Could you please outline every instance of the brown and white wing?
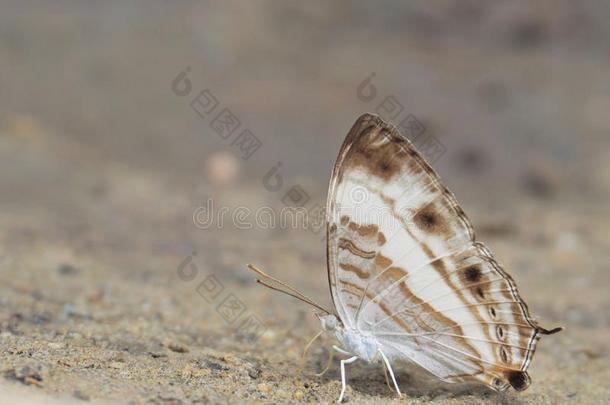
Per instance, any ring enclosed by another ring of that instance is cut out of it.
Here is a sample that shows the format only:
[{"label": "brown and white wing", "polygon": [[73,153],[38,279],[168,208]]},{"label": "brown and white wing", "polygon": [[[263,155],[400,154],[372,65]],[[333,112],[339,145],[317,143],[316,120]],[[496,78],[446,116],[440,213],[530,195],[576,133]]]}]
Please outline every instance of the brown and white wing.
[{"label": "brown and white wing", "polygon": [[510,276],[498,265],[490,251],[475,239],[472,227],[453,195],[407,139],[401,136],[395,127],[386,123],[378,116],[365,114],[356,121],[343,144],[333,171],[328,198],[328,266],[330,289],[337,312],[345,326],[374,333],[387,355],[413,361],[440,378],[449,381],[478,380],[498,390],[506,389],[510,385],[519,390],[527,388],[530,380],[526,371],[541,334],[549,332],[536,325]]}]

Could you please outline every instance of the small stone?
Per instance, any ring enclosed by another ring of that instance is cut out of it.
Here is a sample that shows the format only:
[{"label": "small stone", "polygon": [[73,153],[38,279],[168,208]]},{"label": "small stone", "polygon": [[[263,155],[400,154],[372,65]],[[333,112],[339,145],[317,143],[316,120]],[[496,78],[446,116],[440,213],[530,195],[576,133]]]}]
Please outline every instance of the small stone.
[{"label": "small stone", "polygon": [[80,390],[76,390],[73,392],[73,396],[78,399],[85,401],[89,401],[90,400],[90,396]]},{"label": "small stone", "polygon": [[52,319],[52,314],[47,311],[43,311],[35,314],[34,315],[32,319],[32,322],[37,325],[43,325],[49,323]]},{"label": "small stone", "polygon": [[200,378],[207,377],[210,375],[210,371],[207,369],[197,368],[193,368],[193,370],[191,374],[192,377],[196,378]]},{"label": "small stone", "polygon": [[105,291],[101,288],[99,288],[95,290],[87,297],[87,300],[91,303],[99,303],[103,300],[105,293]]},{"label": "small stone", "polygon": [[212,370],[219,371],[227,371],[231,369],[228,367],[213,361],[209,360],[205,360],[202,366],[200,367],[205,367]]},{"label": "small stone", "polygon": [[226,355],[225,355],[220,359],[229,364],[236,364],[238,359],[234,356],[230,354]]},{"label": "small stone", "polygon": [[240,172],[240,165],[238,160],[233,155],[226,152],[221,152],[213,154],[207,161],[206,170],[207,178],[212,185],[218,187],[224,187],[233,184],[239,176]]},{"label": "small stone", "polygon": [[276,333],[269,329],[268,329],[262,334],[261,339],[264,343],[273,343],[276,339],[277,336]]},{"label": "small stone", "polygon": [[115,369],[121,369],[125,367],[125,363],[124,363],[120,361],[113,361],[109,363],[109,367]]},{"label": "small stone", "polygon": [[180,353],[188,353],[189,351],[189,349],[185,346],[178,344],[174,343],[170,343],[168,346],[169,349],[175,352]]},{"label": "small stone", "polygon": [[260,392],[263,393],[267,394],[271,393],[273,388],[271,384],[265,383],[259,383],[257,387]]},{"label": "small stone", "polygon": [[10,117],[10,123],[9,130],[12,135],[26,139],[35,139],[44,133],[44,129],[37,120],[33,117],[29,115],[23,114],[18,114]]},{"label": "small stone", "polygon": [[248,376],[249,374],[250,378],[255,379],[259,378],[263,371],[257,368],[253,368],[248,370]]},{"label": "small stone", "polygon": [[172,397],[167,397],[160,395],[156,398],[160,401],[153,401],[156,403],[160,403],[164,405],[182,405],[183,401],[180,399]]},{"label": "small stone", "polygon": [[57,269],[58,273],[62,275],[74,275],[78,273],[79,269],[76,267],[72,265],[67,263],[62,263],[64,264],[59,265]]},{"label": "small stone", "polygon": [[202,378],[207,377],[210,375],[210,371],[207,369],[203,369],[195,365],[191,365],[189,364],[184,367],[180,372],[180,373],[183,378]]},{"label": "small stone", "polygon": [[76,307],[73,303],[66,303],[63,308],[63,316],[72,318],[76,318],[86,320],[92,320],[93,318],[91,314],[85,311],[82,311]]},{"label": "small stone", "polygon": [[4,374],[5,378],[15,380],[20,382],[26,385],[33,385],[41,387],[43,379],[39,372],[33,369],[28,366],[25,366],[18,370],[17,369],[7,370]]},{"label": "small stone", "polygon": [[298,390],[294,392],[293,397],[295,400],[299,401],[303,400],[304,396],[304,395],[303,391],[299,390]]}]

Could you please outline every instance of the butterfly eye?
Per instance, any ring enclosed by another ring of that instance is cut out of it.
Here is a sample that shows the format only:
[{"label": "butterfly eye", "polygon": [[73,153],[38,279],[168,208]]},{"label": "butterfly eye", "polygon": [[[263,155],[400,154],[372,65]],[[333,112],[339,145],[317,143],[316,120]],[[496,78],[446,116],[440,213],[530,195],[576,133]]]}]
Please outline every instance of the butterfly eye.
[{"label": "butterfly eye", "polygon": [[337,320],[335,316],[331,315],[326,318],[325,319],[325,329],[329,331],[333,331],[336,329],[337,325]]}]

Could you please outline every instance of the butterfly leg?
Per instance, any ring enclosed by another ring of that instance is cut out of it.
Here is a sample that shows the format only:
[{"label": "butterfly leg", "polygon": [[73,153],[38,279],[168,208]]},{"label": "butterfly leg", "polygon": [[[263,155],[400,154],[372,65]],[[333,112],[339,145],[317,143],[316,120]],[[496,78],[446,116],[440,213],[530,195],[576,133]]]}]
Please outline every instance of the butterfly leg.
[{"label": "butterfly leg", "polygon": [[341,374],[342,388],[338,403],[342,403],[344,396],[346,388],[345,363],[346,364],[348,364],[353,362],[357,360],[359,358],[356,356],[354,356],[348,359],[341,360],[340,365],[341,363]]},{"label": "butterfly leg", "polygon": [[391,391],[392,388],[390,384],[387,371],[387,366],[386,368],[385,362],[382,361],[383,370],[384,372],[384,376],[386,384]]},{"label": "butterfly leg", "polygon": [[352,355],[352,353],[350,353],[342,349],[335,345],[333,345],[332,348],[338,352],[345,355]]},{"label": "butterfly leg", "polygon": [[388,359],[381,349],[379,349],[379,353],[380,353],[385,364],[390,374],[392,380],[394,384],[396,390],[400,398],[401,397],[402,399],[402,394],[400,390],[396,380],[392,369]]},{"label": "butterfly leg", "polygon": [[324,375],[330,368],[334,355],[334,351],[331,350],[329,354],[329,356],[326,367],[319,373],[314,374],[319,377]]}]

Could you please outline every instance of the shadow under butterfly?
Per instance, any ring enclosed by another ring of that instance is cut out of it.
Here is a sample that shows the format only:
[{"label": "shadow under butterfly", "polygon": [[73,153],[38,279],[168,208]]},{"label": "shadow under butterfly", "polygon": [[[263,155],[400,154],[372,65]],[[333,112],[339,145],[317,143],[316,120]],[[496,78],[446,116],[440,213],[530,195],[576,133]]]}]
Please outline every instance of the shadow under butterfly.
[{"label": "shadow under butterfly", "polygon": [[541,336],[560,332],[561,327],[548,330],[539,326],[531,315],[512,278],[498,263],[489,249],[476,240],[472,226],[451,192],[411,143],[392,125],[373,114],[365,114],[357,119],[342,145],[331,176],[327,206],[327,261],[329,284],[335,310],[325,309],[293,288],[253,266],[247,266],[261,277],[258,282],[270,288],[290,295],[315,307],[323,329],[305,346],[304,356],[314,340],[325,333],[336,341],[324,373],[331,365],[333,352],[346,356],[340,363],[342,387],[338,402],[343,400],[346,388],[345,365],[361,360],[372,363],[381,361],[388,386],[388,372],[397,395],[402,395],[392,365],[397,359],[412,362],[445,382],[478,382],[500,392],[511,386],[518,391],[525,390],[531,383],[527,370]]}]

